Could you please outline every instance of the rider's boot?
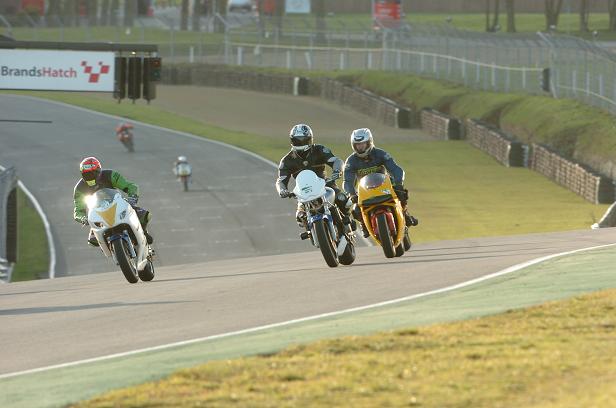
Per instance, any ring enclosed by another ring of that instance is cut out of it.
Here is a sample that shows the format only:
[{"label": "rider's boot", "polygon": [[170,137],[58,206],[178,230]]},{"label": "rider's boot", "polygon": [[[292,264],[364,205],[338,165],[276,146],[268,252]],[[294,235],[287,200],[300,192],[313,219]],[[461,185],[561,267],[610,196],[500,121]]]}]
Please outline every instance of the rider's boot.
[{"label": "rider's boot", "polygon": [[404,215],[405,219],[405,223],[407,227],[412,226],[417,226],[419,222],[419,220],[415,217],[411,215],[410,215],[405,211]]},{"label": "rider's boot", "polygon": [[147,211],[146,211],[142,217],[140,219],[141,224],[144,231],[144,236],[145,234],[148,245],[153,243],[153,238],[150,234],[147,229],[147,225],[148,225],[152,217],[152,216],[151,212]]},{"label": "rider's boot", "polygon": [[95,236],[93,231],[91,229],[89,235],[88,240],[88,244],[92,246],[99,247],[99,244],[97,239]]}]

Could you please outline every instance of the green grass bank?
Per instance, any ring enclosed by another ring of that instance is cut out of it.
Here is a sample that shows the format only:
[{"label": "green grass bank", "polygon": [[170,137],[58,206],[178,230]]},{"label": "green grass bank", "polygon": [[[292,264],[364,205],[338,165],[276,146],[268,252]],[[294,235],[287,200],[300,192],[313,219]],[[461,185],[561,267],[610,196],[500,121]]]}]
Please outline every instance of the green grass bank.
[{"label": "green grass bank", "polygon": [[256,407],[404,406],[417,407],[609,407],[616,396],[613,368],[616,363],[616,316],[616,290],[604,291],[484,318],[418,328],[412,328],[366,336],[352,336],[290,347],[277,353],[231,360],[213,361],[201,366],[178,371],[165,379],[107,393],[73,407],[157,407],[161,406]]},{"label": "green grass bank", "polygon": [[49,266],[49,255],[47,237],[43,223],[38,213],[22,190],[18,188],[18,258],[13,271],[12,278],[12,282],[30,280],[47,277]]}]

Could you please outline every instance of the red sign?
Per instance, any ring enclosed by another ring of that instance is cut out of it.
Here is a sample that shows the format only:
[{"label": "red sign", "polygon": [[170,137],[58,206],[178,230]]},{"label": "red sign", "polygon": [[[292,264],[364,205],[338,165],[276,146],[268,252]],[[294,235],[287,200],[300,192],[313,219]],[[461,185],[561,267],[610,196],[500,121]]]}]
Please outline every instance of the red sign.
[{"label": "red sign", "polygon": [[373,19],[375,23],[375,26],[383,26],[389,28],[399,27],[401,15],[401,0],[373,0]]},{"label": "red sign", "polygon": [[43,15],[45,10],[45,0],[21,0],[21,8],[22,10],[31,11],[35,10],[37,11],[39,15]]}]

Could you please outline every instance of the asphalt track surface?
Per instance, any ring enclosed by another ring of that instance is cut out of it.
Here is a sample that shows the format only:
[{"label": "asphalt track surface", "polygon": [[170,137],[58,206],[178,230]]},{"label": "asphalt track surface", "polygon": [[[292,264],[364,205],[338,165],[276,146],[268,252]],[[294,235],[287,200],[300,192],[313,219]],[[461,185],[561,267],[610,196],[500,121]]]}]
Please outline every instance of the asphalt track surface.
[{"label": "asphalt track surface", "polygon": [[[154,246],[157,252],[156,266],[184,264],[222,259],[294,252],[309,250],[310,246],[298,239],[298,230],[294,220],[294,203],[290,200],[279,200],[274,188],[276,169],[271,163],[241,151],[199,138],[184,137],[163,129],[137,125],[135,132],[136,152],[131,154],[115,139],[114,129],[119,119],[41,100],[2,94],[0,98],[0,118],[3,122],[0,132],[0,164],[6,167],[15,166],[19,177],[37,198],[47,215],[52,229],[57,255],[56,276],[77,275],[117,270],[116,266],[95,248],[88,247],[85,241],[88,231],[72,220],[72,202],[73,188],[79,177],[78,164],[84,156],[94,155],[102,161],[103,167],[115,169],[139,185],[141,193],[140,205],[150,209],[154,217],[150,229],[156,240]],[[173,160],[180,154],[187,155],[194,169],[193,182],[188,193],[184,193],[172,173]]]},{"label": "asphalt track surface", "polygon": [[93,358],[230,332],[373,304],[447,287],[500,271],[513,265],[548,255],[595,246],[614,243],[614,230],[606,229],[439,242],[418,245],[401,258],[385,259],[379,247],[359,248],[356,263],[350,267],[328,268],[317,252],[258,257],[158,268],[155,281],[128,285],[117,272],[0,285],[0,342],[0,375]]}]

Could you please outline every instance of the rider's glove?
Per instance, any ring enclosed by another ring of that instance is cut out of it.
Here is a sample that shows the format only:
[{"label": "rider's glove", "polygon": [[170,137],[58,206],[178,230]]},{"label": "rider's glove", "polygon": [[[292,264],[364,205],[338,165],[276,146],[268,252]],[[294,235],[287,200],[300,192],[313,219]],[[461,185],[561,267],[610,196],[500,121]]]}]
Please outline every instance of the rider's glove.
[{"label": "rider's glove", "polygon": [[408,190],[405,189],[404,186],[400,185],[396,185],[395,187],[394,185],[394,190],[397,196],[400,201],[405,202],[408,200]]},{"label": "rider's glove", "polygon": [[340,178],[341,176],[341,172],[337,171],[334,171],[331,175],[330,180],[333,181],[334,181]]},{"label": "rider's glove", "polygon": [[350,196],[350,200],[355,204],[359,203],[358,202],[358,196],[355,194],[354,194]]},{"label": "rider's glove", "polygon": [[137,204],[139,196],[128,196],[126,200],[131,206],[133,206]]},{"label": "rider's glove", "polygon": [[279,194],[281,198],[286,198],[290,197],[291,194],[289,190],[285,189],[280,189]]}]

